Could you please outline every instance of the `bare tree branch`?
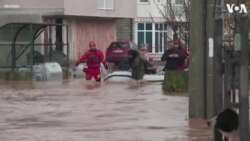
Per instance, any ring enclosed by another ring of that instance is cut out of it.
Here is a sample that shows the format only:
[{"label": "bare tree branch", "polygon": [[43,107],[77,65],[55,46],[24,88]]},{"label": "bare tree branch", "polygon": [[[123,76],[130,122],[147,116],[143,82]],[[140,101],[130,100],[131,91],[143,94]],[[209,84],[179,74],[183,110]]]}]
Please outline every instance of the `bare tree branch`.
[{"label": "bare tree branch", "polygon": [[[190,0],[182,0],[182,2],[178,4],[174,3],[176,1],[172,0],[166,0],[166,3],[161,5],[157,4],[156,0],[152,1],[154,2],[155,6],[161,15],[167,25],[173,30],[174,34],[175,35],[171,37],[166,34],[162,35],[164,36],[169,40],[174,40],[172,39],[178,38],[182,39],[186,45],[187,47],[189,44],[189,40],[190,18]],[[150,17],[153,23],[155,23],[155,21],[153,15],[150,14]]]}]

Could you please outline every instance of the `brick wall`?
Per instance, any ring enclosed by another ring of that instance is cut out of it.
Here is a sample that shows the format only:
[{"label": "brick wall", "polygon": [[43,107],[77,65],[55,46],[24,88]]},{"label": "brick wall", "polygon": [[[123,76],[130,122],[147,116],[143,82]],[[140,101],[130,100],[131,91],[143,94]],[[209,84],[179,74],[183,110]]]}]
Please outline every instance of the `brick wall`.
[{"label": "brick wall", "polygon": [[117,19],[116,22],[116,27],[117,41],[132,41],[132,20],[130,19]]}]

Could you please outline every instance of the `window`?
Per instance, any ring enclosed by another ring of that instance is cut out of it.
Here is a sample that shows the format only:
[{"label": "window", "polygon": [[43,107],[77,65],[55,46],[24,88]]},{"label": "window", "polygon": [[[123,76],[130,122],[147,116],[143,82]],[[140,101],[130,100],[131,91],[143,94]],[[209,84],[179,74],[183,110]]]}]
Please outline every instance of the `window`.
[{"label": "window", "polygon": [[162,0],[156,0],[157,5],[158,4],[162,4]]},{"label": "window", "polygon": [[105,10],[114,10],[114,0],[98,0],[98,9]]},{"label": "window", "polygon": [[149,0],[138,0],[141,2],[139,3],[145,4],[149,4]]},{"label": "window", "polygon": [[146,30],[152,30],[152,23],[146,23]]},{"label": "window", "polygon": [[148,44],[149,46],[148,51],[151,53],[163,53],[164,51],[164,47],[166,43],[167,37],[166,39],[167,28],[167,24],[161,23],[138,23],[137,26],[137,42],[139,46],[142,44]]},{"label": "window", "polygon": [[152,30],[153,26],[152,23],[138,23],[137,30],[138,28],[137,33],[137,42],[139,46],[143,44],[148,44],[149,46],[148,51],[151,52],[152,52]]},{"label": "window", "polygon": [[166,43],[167,37],[166,39],[167,28],[167,24],[161,23],[156,23],[155,26],[155,52],[158,53],[164,52],[164,47]]},{"label": "window", "polygon": [[138,30],[144,30],[144,23],[138,23]]},{"label": "window", "polygon": [[177,5],[182,5],[183,4],[183,0],[173,0],[175,1],[174,4]]}]

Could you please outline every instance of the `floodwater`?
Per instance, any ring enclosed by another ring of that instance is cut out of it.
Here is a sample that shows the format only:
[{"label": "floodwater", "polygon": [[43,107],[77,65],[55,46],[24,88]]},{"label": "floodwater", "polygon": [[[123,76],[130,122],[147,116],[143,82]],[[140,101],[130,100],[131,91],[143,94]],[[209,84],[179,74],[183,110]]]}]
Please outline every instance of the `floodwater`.
[{"label": "floodwater", "polygon": [[203,120],[188,120],[188,97],[182,96],[167,96],[162,93],[161,84],[147,84],[140,87],[133,87],[129,84],[123,83],[118,84],[110,83],[99,86],[78,79],[64,82],[60,84],[56,83],[51,83],[37,82],[33,84],[22,82],[4,83],[0,83],[0,140],[3,141],[211,141],[213,136]]}]

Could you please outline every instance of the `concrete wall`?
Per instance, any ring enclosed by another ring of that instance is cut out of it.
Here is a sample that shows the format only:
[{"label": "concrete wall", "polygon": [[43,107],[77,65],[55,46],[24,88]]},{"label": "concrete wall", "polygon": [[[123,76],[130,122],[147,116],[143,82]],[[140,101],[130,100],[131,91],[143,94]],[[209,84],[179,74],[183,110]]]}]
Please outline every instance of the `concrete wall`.
[{"label": "concrete wall", "polygon": [[63,15],[85,16],[98,17],[114,17],[127,18],[131,18],[136,17],[136,0],[114,0],[113,9],[111,9],[113,10],[100,8],[100,1],[103,1],[101,0],[1,0],[0,3],[0,9],[3,10],[18,11],[23,12],[23,10],[36,11],[37,9],[42,10],[46,9],[45,10],[45,11],[50,9],[59,10],[63,11]]},{"label": "concrete wall", "polygon": [[0,14],[0,27],[5,24],[7,23],[16,22],[34,22],[32,23],[37,22],[42,22],[42,17],[40,15],[28,14],[21,14],[23,15],[17,14],[8,14],[10,15],[4,14]]},{"label": "concrete wall", "polygon": [[98,1],[100,0],[64,0],[65,15],[70,15],[85,16],[104,17],[113,17],[128,18],[132,18],[136,17],[136,0],[114,0],[114,8],[113,10],[109,10],[99,9],[98,6]]},{"label": "concrete wall", "polygon": [[0,26],[2,26],[4,24],[12,22],[31,22],[35,23],[36,22],[40,23],[43,22],[43,16],[57,15],[61,15],[63,14],[63,10],[64,9],[43,8],[45,9],[12,9],[0,8]]},{"label": "concrete wall", "polygon": [[1,0],[0,3],[0,8],[9,9],[24,9],[29,8],[33,9],[46,8],[63,8],[63,0]]}]

